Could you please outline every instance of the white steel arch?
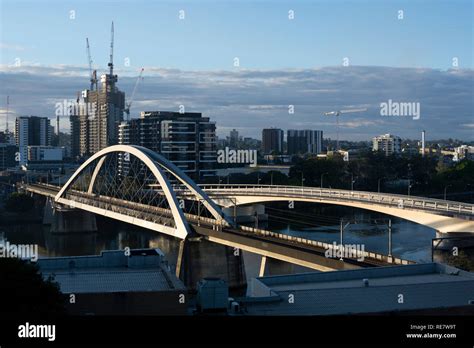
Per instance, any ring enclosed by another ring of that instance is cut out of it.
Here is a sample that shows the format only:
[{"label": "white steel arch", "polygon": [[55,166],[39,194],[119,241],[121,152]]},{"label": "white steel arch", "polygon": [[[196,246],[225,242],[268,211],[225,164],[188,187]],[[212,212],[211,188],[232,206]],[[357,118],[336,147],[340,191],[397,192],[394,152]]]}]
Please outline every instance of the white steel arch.
[{"label": "white steel arch", "polygon": [[64,195],[74,182],[88,166],[96,160],[98,160],[91,178],[87,192],[91,194],[98,174],[108,154],[115,153],[129,153],[137,158],[144,163],[157,179],[164,193],[169,205],[176,224],[176,230],[172,234],[176,237],[183,239],[192,232],[180,207],[175,193],[169,181],[164,174],[164,170],[170,173],[189,189],[203,203],[217,221],[228,224],[228,220],[224,215],[219,207],[183,172],[162,156],[144,147],[132,145],[115,145],[103,149],[92,156],[79,167],[57,194],[55,197],[55,202],[66,204],[72,203],[64,198]]}]

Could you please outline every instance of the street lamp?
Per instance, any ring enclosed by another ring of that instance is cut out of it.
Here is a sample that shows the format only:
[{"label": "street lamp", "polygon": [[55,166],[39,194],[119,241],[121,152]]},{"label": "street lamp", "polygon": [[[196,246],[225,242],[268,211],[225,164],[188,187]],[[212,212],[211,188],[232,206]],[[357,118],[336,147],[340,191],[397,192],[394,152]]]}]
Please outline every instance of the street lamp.
[{"label": "street lamp", "polygon": [[353,188],[355,187],[353,187],[356,180],[354,180],[354,177],[352,173],[351,174],[351,191],[353,191]]},{"label": "street lamp", "polygon": [[304,186],[304,182],[305,180],[303,172],[301,172],[301,186],[303,187]]},{"label": "street lamp", "polygon": [[413,185],[411,182],[411,180],[409,180],[408,191],[408,196],[410,196],[411,188]]},{"label": "street lamp", "polygon": [[328,174],[328,172],[326,172],[322,174],[321,177],[321,188],[323,188],[323,179],[324,175]]},{"label": "street lamp", "polygon": [[447,184],[444,188],[444,200],[447,200],[447,188],[453,185],[449,184],[448,186]]},{"label": "street lamp", "polygon": [[257,172],[257,185],[261,184],[260,183],[261,178],[260,177],[260,172]]},{"label": "street lamp", "polygon": [[271,176],[271,184],[273,187],[273,171],[270,172]]}]

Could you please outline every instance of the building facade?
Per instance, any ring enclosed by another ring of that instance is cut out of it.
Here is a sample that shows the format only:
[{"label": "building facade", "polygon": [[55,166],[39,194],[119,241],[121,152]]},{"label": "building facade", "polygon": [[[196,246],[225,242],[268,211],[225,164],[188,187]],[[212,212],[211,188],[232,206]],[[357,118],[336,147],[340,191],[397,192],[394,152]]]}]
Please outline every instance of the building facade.
[{"label": "building facade", "polygon": [[394,154],[401,153],[401,138],[390,134],[385,134],[383,135],[377,136],[373,138],[373,148],[372,146],[373,151],[378,151],[382,152],[387,156]]},{"label": "building facade", "polygon": [[[163,111],[141,112],[140,118],[121,123],[119,127],[119,143],[129,145],[140,145],[159,153],[172,162],[194,180],[198,180],[215,175],[216,170],[217,156],[215,125],[208,117],[202,117],[202,113],[184,113]],[[126,162],[120,164],[126,170]]]},{"label": "building facade", "polygon": [[100,77],[100,88],[96,85],[96,90],[84,90],[78,94],[76,106],[72,110],[70,118],[71,128],[71,152],[73,158],[84,157],[90,156],[104,148],[113,145],[118,144],[118,129],[120,124],[123,120],[123,115],[125,107],[125,93],[120,91],[116,86],[117,79],[117,75],[105,74]]},{"label": "building facade", "polygon": [[322,146],[323,132],[319,130],[287,130],[287,150],[288,154],[292,155],[297,154],[317,154],[322,152]]},{"label": "building facade", "polygon": [[272,154],[270,153],[280,154],[284,151],[283,146],[283,137],[284,137],[282,129],[271,128],[269,129],[262,129],[262,149],[264,154]]},{"label": "building facade", "polygon": [[53,129],[50,124],[50,120],[46,117],[31,116],[17,117],[15,125],[15,136],[16,144],[19,149],[19,165],[26,165],[28,160],[28,146],[50,146]]}]

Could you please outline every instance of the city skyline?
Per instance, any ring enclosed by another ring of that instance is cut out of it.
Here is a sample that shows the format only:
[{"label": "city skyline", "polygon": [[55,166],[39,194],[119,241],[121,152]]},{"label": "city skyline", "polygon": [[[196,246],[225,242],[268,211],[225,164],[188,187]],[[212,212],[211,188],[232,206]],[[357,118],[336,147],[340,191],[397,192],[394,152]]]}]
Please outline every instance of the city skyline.
[{"label": "city skyline", "polygon": [[[272,126],[284,129],[322,129],[328,138],[336,139],[336,123],[334,118],[324,117],[322,113],[349,108],[368,108],[365,113],[340,116],[340,140],[369,140],[376,135],[390,133],[416,140],[423,129],[427,131],[427,139],[457,138],[467,141],[474,140],[472,85],[474,78],[472,55],[470,51],[472,7],[468,1],[436,1],[429,9],[420,2],[399,2],[378,7],[368,3],[337,2],[326,7],[324,2],[303,2],[296,4],[282,1],[270,9],[264,3],[206,2],[198,7],[189,2],[179,6],[166,2],[133,5],[126,1],[115,7],[99,2],[96,11],[85,11],[85,4],[71,2],[59,3],[43,8],[27,1],[18,3],[3,0],[2,5],[1,78],[0,129],[5,129],[6,95],[10,96],[10,130],[15,117],[26,115],[54,117],[55,104],[74,99],[77,92],[88,87],[88,71],[85,44],[86,36],[91,42],[92,58],[99,74],[106,72],[110,37],[109,28],[111,19],[116,22],[115,70],[119,78],[117,86],[130,98],[140,67],[145,67],[144,79],[138,90],[131,111],[132,118],[137,118],[140,112],[153,110],[176,111],[183,104],[187,112],[201,112],[217,124],[217,133],[221,138],[235,128],[244,136],[259,138],[260,130]],[[381,116],[380,105],[392,100],[401,103],[419,103],[421,111],[420,119]],[[37,13],[43,14],[50,24],[33,30],[30,38],[19,37],[15,28],[22,25],[34,26]],[[145,21],[154,15],[164,26],[159,33],[137,24],[136,19]],[[237,25],[235,13],[254,13],[247,26]],[[60,127],[62,131],[69,132],[69,119],[63,116]],[[225,21],[227,11],[232,11],[231,21]],[[289,10],[294,11],[294,19],[289,19]],[[239,67],[234,66],[234,58],[239,58]],[[256,29],[259,35],[246,35]],[[178,17],[184,8],[184,20]],[[146,6],[149,11],[142,11],[140,5]],[[230,35],[232,30],[243,34]],[[190,35],[197,28],[201,29],[196,34]],[[211,49],[213,42],[219,50]],[[95,17],[105,14],[100,20]]]}]

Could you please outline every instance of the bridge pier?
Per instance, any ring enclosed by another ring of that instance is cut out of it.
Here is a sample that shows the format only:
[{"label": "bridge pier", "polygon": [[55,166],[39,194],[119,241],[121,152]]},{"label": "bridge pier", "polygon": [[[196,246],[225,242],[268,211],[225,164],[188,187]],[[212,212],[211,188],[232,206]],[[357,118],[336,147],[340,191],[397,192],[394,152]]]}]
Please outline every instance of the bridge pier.
[{"label": "bridge pier", "polygon": [[251,204],[253,205],[241,206],[237,206],[223,207],[222,209],[223,213],[235,220],[238,223],[251,223],[256,221],[254,220],[261,221],[268,221],[268,216],[265,211],[265,204]]},{"label": "bridge pier", "polygon": [[180,242],[176,266],[176,274],[190,290],[195,290],[197,282],[204,278],[210,277],[219,278],[225,280],[231,289],[238,290],[245,290],[246,286],[246,276],[242,253],[242,250],[236,249],[210,242],[199,237],[191,237]]},{"label": "bridge pier", "polygon": [[51,224],[51,229],[49,230],[53,233],[62,233],[85,232],[98,232],[97,224],[95,214],[83,210],[59,206],[55,206],[50,200],[47,200],[44,211],[43,220],[43,224]]}]

